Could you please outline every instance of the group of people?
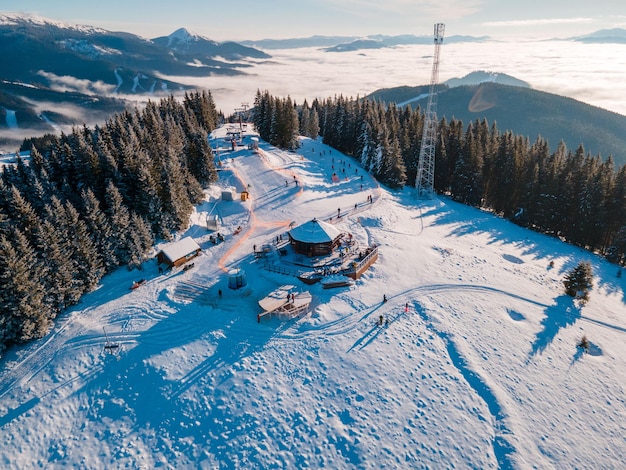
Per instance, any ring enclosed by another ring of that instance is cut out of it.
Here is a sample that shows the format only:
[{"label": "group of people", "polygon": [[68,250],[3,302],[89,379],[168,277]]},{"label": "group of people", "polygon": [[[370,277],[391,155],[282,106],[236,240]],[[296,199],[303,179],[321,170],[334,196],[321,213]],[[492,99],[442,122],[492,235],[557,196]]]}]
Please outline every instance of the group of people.
[{"label": "group of people", "polygon": [[[380,314],[378,323],[380,326],[389,324],[389,319],[383,317],[385,316],[381,315]],[[405,303],[404,311],[407,312],[409,311],[409,302]],[[386,303],[388,299],[387,298],[386,294],[384,294],[382,303]]]},{"label": "group of people", "polygon": [[224,237],[218,232],[216,236],[210,235],[209,239],[211,243],[215,244],[219,242],[217,241],[224,241]]},{"label": "group of people", "polygon": [[[296,175],[293,175],[293,179],[295,186],[298,186],[298,181]],[[287,180],[285,180],[285,186],[288,187],[289,185],[289,181]]]}]

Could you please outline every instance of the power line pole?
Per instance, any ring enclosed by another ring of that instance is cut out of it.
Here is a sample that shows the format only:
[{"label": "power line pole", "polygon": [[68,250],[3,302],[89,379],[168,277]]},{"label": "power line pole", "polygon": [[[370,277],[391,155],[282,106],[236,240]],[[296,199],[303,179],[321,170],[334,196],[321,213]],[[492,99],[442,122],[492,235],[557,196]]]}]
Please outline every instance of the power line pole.
[{"label": "power line pole", "polygon": [[434,40],[435,48],[429,93],[419,157],[417,175],[415,184],[418,198],[425,198],[432,199],[434,195],[434,178],[435,154],[437,131],[437,96],[436,87],[438,83],[439,75],[439,67],[440,49],[444,37],[445,27],[443,23],[438,23],[434,25]]}]

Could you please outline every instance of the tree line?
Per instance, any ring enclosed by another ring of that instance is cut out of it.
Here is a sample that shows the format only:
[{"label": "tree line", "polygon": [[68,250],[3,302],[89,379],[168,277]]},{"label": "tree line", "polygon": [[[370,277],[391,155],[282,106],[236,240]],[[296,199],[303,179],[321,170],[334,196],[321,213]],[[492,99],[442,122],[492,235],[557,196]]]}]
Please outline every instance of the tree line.
[{"label": "tree line", "polygon": [[[71,133],[28,140],[32,158],[4,168],[0,176],[0,350],[10,344],[44,336],[57,315],[95,287],[103,276],[119,267],[140,268],[156,239],[170,239],[174,233],[186,226],[194,205],[204,200],[203,189],[218,179],[207,136],[223,117],[218,114],[210,92],[187,93],[181,102],[171,97],[114,116],[102,126],[75,128]],[[435,173],[435,190],[463,203],[491,211],[528,228],[559,237],[571,243],[600,253],[623,266],[626,260],[626,167],[615,169],[611,158],[605,160],[586,154],[582,145],[573,153],[562,144],[552,154],[546,141],[539,136],[532,144],[528,139],[499,129],[485,120],[472,122],[465,126],[460,120],[439,121]],[[315,138],[321,135],[325,143],[354,158],[363,168],[388,187],[397,188],[415,184],[424,118],[420,110],[365,99],[337,97],[297,105],[291,98],[279,98],[258,91],[252,117],[260,137],[281,148],[297,149],[299,134]]]},{"label": "tree line", "polygon": [[205,199],[203,189],[218,178],[207,134],[216,128],[219,117],[210,92],[188,92],[180,102],[172,97],[149,103],[142,110],[126,111],[113,117],[102,126],[75,128],[69,134],[51,135],[29,140],[31,156],[28,162],[18,159],[15,166],[5,166],[0,175],[0,351],[11,344],[45,336],[57,314],[78,302],[83,294],[94,289],[103,276],[122,266],[139,269],[157,239],[170,239],[174,233],[186,227],[194,205]]},{"label": "tree line", "polygon": [[[436,191],[462,203],[490,211],[525,227],[558,237],[570,243],[601,254],[622,266],[626,261],[626,167],[616,168],[612,158],[604,159],[586,153],[582,144],[572,153],[562,142],[554,152],[550,152],[548,142],[539,135],[532,144],[528,138],[498,129],[495,122],[490,125],[486,120],[476,120],[465,125],[458,119],[439,121],[434,183]],[[255,102],[255,123],[262,137],[279,146],[287,140],[293,148],[293,134],[297,132],[315,138],[319,132],[325,143],[350,156],[382,183],[394,189],[415,185],[424,120],[420,107],[414,110],[409,106],[400,109],[393,103],[385,104],[379,101],[339,96],[297,106],[289,99],[279,99],[258,91]],[[281,133],[277,122],[284,122],[283,112],[287,112],[293,122],[286,130],[288,137],[277,137],[272,133]],[[316,127],[310,124],[313,114],[319,118]],[[303,133],[302,124],[306,122],[308,126]]]}]

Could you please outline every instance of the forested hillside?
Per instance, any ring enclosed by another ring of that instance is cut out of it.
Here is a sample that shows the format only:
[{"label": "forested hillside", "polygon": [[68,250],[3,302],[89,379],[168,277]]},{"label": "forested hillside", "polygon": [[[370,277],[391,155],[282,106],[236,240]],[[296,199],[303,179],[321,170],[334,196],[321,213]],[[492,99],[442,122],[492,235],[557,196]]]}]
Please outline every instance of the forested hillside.
[{"label": "forested hillside", "polygon": [[[167,239],[187,224],[194,205],[203,200],[203,189],[217,178],[207,134],[216,127],[218,116],[210,92],[187,94],[181,103],[172,97],[148,105],[141,111],[123,112],[96,129],[76,128],[69,134],[32,140],[31,160],[4,168],[0,180],[0,347],[43,336],[59,313],[78,302],[83,294],[95,288],[102,277],[121,266],[139,268],[156,239]],[[542,137],[531,143],[529,139],[500,129],[484,120],[468,122],[442,119],[439,124],[439,143],[436,150],[435,189],[465,204],[488,210],[535,230],[556,236],[624,265],[626,248],[626,167],[615,168],[613,161],[586,154],[582,146],[573,152],[562,145],[552,153]],[[299,135],[322,137],[325,143],[354,158],[358,165],[391,189],[415,184],[424,119],[421,111],[367,100],[338,97],[297,105],[289,98],[279,98],[258,91],[252,117],[262,139],[286,149],[297,149]]]},{"label": "forested hillside", "polygon": [[143,110],[118,114],[102,126],[94,129],[76,127],[70,135],[48,136],[32,141],[31,159],[28,163],[19,160],[15,166],[6,166],[0,176],[0,350],[10,344],[43,336],[48,330],[54,318],[67,307],[76,304],[83,294],[95,288],[101,278],[121,266],[139,268],[156,239],[168,239],[175,232],[186,226],[194,205],[203,200],[203,188],[217,179],[213,156],[206,137],[216,126],[218,117],[211,93],[190,93],[180,102],[171,97],[158,103],[150,102]]},{"label": "forested hillside", "polygon": [[[508,131],[501,132],[496,125],[484,120],[465,123],[455,118],[448,122],[444,117],[439,124],[439,143],[436,148],[435,191],[450,195],[457,201],[491,211],[528,228],[556,236],[578,246],[597,252],[620,264],[625,262],[626,241],[626,166],[615,168],[612,158],[605,159],[586,153],[582,145],[572,152],[562,143],[552,153],[545,139],[538,137],[532,144],[528,138]],[[420,110],[413,110],[410,106],[400,109],[394,104],[385,105],[379,101],[340,98],[315,100],[310,107],[306,101],[300,108],[300,123],[309,122],[312,115],[319,116],[319,131],[325,143],[355,158],[361,166],[392,189],[415,184],[424,119]],[[289,136],[298,131],[293,116],[295,112],[290,100],[285,102],[259,92],[256,101],[256,125],[260,132],[276,142],[291,142],[289,137],[277,137],[283,131]],[[303,127],[300,132],[313,137],[311,131]],[[278,124],[292,122],[285,128]]]},{"label": "forested hillside", "polygon": [[[444,117],[449,121],[456,119],[466,122],[485,119],[490,123],[496,123],[500,131],[510,131],[517,135],[526,137],[533,141],[538,137],[546,140],[551,151],[555,151],[560,143],[564,142],[569,148],[576,148],[581,145],[594,155],[598,154],[604,159],[612,156],[617,165],[626,164],[626,117],[570,98],[525,87],[508,85],[497,83],[486,82],[476,85],[467,85],[452,87],[441,85],[439,89],[437,111],[440,118]],[[369,95],[367,99],[399,104],[410,102],[413,108],[420,106],[425,107],[428,87],[405,87],[379,90]],[[422,95],[421,101],[414,99]]]}]

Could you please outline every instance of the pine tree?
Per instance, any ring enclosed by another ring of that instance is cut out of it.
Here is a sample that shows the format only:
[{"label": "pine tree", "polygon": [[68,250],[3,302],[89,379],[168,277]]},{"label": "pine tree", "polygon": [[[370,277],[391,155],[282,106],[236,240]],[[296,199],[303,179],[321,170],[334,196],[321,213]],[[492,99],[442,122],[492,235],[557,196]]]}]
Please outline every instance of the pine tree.
[{"label": "pine tree", "polygon": [[522,176],[522,180],[520,183],[520,196],[518,212],[513,216],[513,220],[520,225],[528,226],[535,216],[541,192],[540,185],[542,170],[549,158],[549,150],[547,142],[539,136],[534,143],[530,146],[527,157],[523,163]]},{"label": "pine tree", "polygon": [[291,150],[296,150],[299,146],[298,136],[299,134],[299,122],[295,104],[288,96],[283,106],[284,114],[284,122],[285,120],[284,129],[285,134],[284,137],[284,148]]},{"label": "pine tree", "polygon": [[129,248],[130,258],[127,264],[128,268],[131,269],[137,268],[141,269],[142,264],[145,260],[145,255],[153,244],[154,240],[150,226],[145,220],[135,213],[131,213],[131,228],[129,232]]},{"label": "pine tree", "polygon": [[308,131],[309,123],[311,116],[311,110],[306,99],[305,99],[303,103],[298,112],[300,125],[299,130],[300,135],[308,136]]},{"label": "pine tree", "polygon": [[210,91],[203,91],[201,94],[197,91],[190,94],[186,93],[183,102],[186,108],[190,109],[194,115],[199,125],[208,133],[213,131],[217,126],[218,119],[215,104],[212,95]]},{"label": "pine tree", "polygon": [[383,183],[393,188],[402,188],[406,181],[406,169],[403,162],[398,139],[399,129],[398,114],[395,106],[390,106],[385,115],[385,122],[381,129],[381,133],[379,136],[379,143],[381,151],[381,157],[379,170],[377,176]]},{"label": "pine tree", "polygon": [[82,217],[86,224],[88,230],[102,261],[105,273],[111,272],[118,264],[113,241],[113,231],[108,219],[104,213],[100,208],[100,202],[91,190],[87,189],[81,194],[83,203],[82,208]]},{"label": "pine tree", "polygon": [[451,184],[451,190],[454,199],[468,205],[479,207],[482,201],[483,194],[482,162],[479,144],[472,124],[470,124],[466,132],[463,149],[456,163]]},{"label": "pine tree", "polygon": [[[441,143],[436,150],[435,179],[435,189],[439,192],[445,194],[450,194],[453,177],[457,162],[462,154],[463,140],[463,125],[461,121],[452,118],[449,125],[444,117],[439,124],[439,132]],[[424,121],[420,113],[420,123],[418,127],[419,137],[416,141],[415,146],[415,150],[418,160],[421,144],[421,137]],[[417,173],[417,159],[415,165],[415,176]],[[416,181],[414,177],[412,181]]]},{"label": "pine tree", "polygon": [[60,233],[57,229],[49,220],[45,220],[42,225],[42,228],[39,234],[39,239],[38,248],[49,275],[40,280],[46,292],[46,301],[51,307],[55,315],[77,302],[80,294],[74,289],[73,272],[73,264],[70,258],[71,254],[67,246],[62,240],[64,234]]},{"label": "pine tree", "polygon": [[114,251],[115,258],[119,260],[120,264],[124,264],[128,263],[130,256],[127,246],[127,241],[130,225],[130,216],[128,208],[124,203],[121,195],[114,183],[110,181],[106,189],[104,212],[107,216],[112,232],[112,238],[111,240]]},{"label": "pine tree", "polygon": [[38,261],[34,249],[25,236],[19,231],[14,231],[12,244],[6,237],[0,236],[0,299],[2,310],[2,320],[0,336],[5,344],[12,341],[23,342],[44,336],[50,327],[52,316],[45,302],[45,292],[41,281],[46,275],[44,268]]},{"label": "pine tree", "polygon": [[623,210],[626,205],[626,165],[620,168],[615,176],[612,188],[606,204],[606,223],[604,228],[606,252],[607,256],[613,261],[622,264],[626,261],[626,211]]},{"label": "pine tree", "polygon": [[187,159],[187,166],[189,171],[196,179],[202,187],[206,187],[217,180],[217,173],[214,164],[214,159],[212,150],[207,140],[203,134],[199,132],[191,132],[187,137],[187,142],[185,152]]},{"label": "pine tree", "polygon": [[508,131],[498,139],[499,145],[493,158],[484,163],[490,162],[489,169],[485,168],[485,190],[486,204],[505,217],[510,219],[516,212],[519,207],[522,188],[522,172],[525,149],[524,141],[518,138]]},{"label": "pine tree", "polygon": [[271,132],[274,113],[273,107],[274,101],[267,90],[262,93],[257,89],[253,114],[253,122],[261,138],[267,141],[271,141]]},{"label": "pine tree", "polygon": [[589,297],[589,292],[593,286],[593,276],[591,264],[588,262],[580,262],[575,268],[566,275],[563,282],[566,294],[584,302],[588,301]]},{"label": "pine tree", "polygon": [[105,273],[104,264],[102,259],[102,255],[98,250],[94,241],[90,236],[86,223],[80,217],[78,212],[68,200],[64,206],[65,213],[64,216],[68,224],[65,231],[71,241],[72,251],[72,260],[74,264],[74,277],[80,287],[79,299],[83,293],[93,290]]},{"label": "pine tree", "polygon": [[178,160],[172,150],[169,150],[162,162],[161,173],[161,194],[162,208],[171,218],[169,219],[172,224],[166,228],[174,231],[178,230],[187,226],[189,216],[192,212],[193,208],[188,195],[185,176]]}]

